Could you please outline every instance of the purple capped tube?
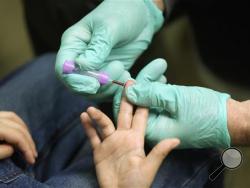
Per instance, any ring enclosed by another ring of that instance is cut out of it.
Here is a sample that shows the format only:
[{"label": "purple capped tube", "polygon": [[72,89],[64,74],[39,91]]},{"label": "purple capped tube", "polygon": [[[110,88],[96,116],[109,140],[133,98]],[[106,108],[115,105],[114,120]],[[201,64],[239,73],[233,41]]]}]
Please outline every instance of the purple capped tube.
[{"label": "purple capped tube", "polygon": [[75,73],[88,76],[93,77],[97,79],[101,85],[105,85],[111,83],[112,81],[107,74],[103,72],[93,71],[82,71],[78,69],[75,65],[75,62],[70,60],[66,60],[63,65],[63,74],[70,74]]}]

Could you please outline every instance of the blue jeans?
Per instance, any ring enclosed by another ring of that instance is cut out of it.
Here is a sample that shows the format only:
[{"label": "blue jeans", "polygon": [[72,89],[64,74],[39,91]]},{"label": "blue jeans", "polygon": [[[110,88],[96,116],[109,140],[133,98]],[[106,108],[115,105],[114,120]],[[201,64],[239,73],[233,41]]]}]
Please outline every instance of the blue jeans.
[{"label": "blue jeans", "polygon": [[[29,128],[38,150],[39,156],[34,166],[28,165],[23,159],[21,154],[17,152],[10,158],[0,161],[0,187],[58,187],[62,188],[67,187],[98,187],[98,183],[96,178],[94,165],[92,159],[92,152],[88,140],[80,123],[79,116],[87,107],[95,104],[82,97],[75,95],[66,89],[56,78],[54,72],[54,68],[55,54],[47,54],[29,63],[0,82],[0,111],[13,111],[21,117],[25,121]],[[171,153],[158,172],[152,187],[204,187],[207,183],[209,171],[211,166],[218,157],[218,153],[213,150],[179,150]]]}]

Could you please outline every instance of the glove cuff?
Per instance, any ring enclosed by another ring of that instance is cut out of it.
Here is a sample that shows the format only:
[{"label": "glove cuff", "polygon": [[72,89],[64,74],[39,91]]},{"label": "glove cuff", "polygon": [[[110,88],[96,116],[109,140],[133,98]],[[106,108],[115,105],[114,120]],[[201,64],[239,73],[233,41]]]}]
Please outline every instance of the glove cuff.
[{"label": "glove cuff", "polygon": [[149,10],[149,11],[153,18],[154,24],[154,32],[157,32],[162,26],[164,22],[164,18],[163,13],[156,5],[153,1],[154,0],[144,0],[144,2]]},{"label": "glove cuff", "polygon": [[222,109],[221,116],[222,122],[221,126],[223,126],[219,129],[217,130],[221,130],[218,132],[217,139],[218,141],[217,146],[221,148],[226,148],[230,147],[231,143],[231,139],[229,133],[227,123],[228,125],[227,118],[227,100],[232,97],[229,94],[223,93],[222,92],[221,97],[220,95],[222,105],[220,106],[224,107]]}]

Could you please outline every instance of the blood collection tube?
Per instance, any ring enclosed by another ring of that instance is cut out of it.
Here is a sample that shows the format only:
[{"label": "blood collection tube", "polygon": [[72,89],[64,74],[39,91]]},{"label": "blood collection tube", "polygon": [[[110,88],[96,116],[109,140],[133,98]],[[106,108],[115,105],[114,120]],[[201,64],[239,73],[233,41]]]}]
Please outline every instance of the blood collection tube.
[{"label": "blood collection tube", "polygon": [[83,75],[92,77],[97,79],[101,85],[111,84],[112,83],[122,86],[126,85],[125,84],[121,82],[116,80],[112,80],[106,73],[97,71],[81,71],[76,65],[75,67],[75,62],[70,60],[66,60],[63,65],[63,73],[66,74],[70,74],[74,73]]}]

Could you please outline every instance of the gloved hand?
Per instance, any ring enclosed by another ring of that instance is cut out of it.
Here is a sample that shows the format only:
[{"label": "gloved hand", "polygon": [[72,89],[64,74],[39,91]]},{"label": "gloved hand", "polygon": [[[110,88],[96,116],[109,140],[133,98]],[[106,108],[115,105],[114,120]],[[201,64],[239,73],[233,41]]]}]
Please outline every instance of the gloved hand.
[{"label": "gloved hand", "polygon": [[[167,68],[167,64],[165,60],[163,59],[157,59],[153,61],[152,61],[141,70],[136,79],[136,83],[144,83],[156,81],[160,83],[166,83],[166,77],[164,76],[164,72],[165,72]],[[123,88],[119,88],[116,92],[116,93],[113,100],[113,105],[114,119],[117,120],[117,116],[119,112],[121,99],[123,91]],[[150,116],[153,115],[153,116],[155,115],[151,113]],[[133,80],[131,77],[130,80]]]},{"label": "gloved hand", "polygon": [[[153,0],[104,0],[98,7],[77,23],[65,31],[62,37],[61,45],[56,60],[56,73],[67,86],[76,92],[82,94],[95,94],[98,90],[99,95],[98,97],[108,96],[113,94],[115,90],[109,88],[114,86],[104,88],[102,91],[99,91],[100,85],[95,79],[85,76],[71,74],[67,75],[62,75],[62,66],[65,60],[74,60],[81,70],[100,70],[110,64],[115,60],[121,61],[126,71],[131,67],[140,54],[147,48],[154,34],[163,24],[163,17],[162,13],[153,2]],[[120,68],[117,71],[112,69],[112,66],[109,66],[106,71],[113,78],[117,79],[123,74]]]},{"label": "gloved hand", "polygon": [[[173,85],[154,82],[151,78],[153,76],[158,76],[162,73],[142,71],[138,76],[136,80],[136,84],[127,88],[126,95],[129,101],[136,105],[149,107],[151,110],[148,122],[148,125],[146,133],[146,138],[150,144],[154,145],[164,139],[176,137],[181,140],[181,144],[179,148],[205,148],[210,147],[225,148],[230,146],[230,137],[227,126],[227,100],[230,96],[227,94],[214,91],[210,89],[199,87],[190,87]],[[149,74],[153,73],[150,78]]]},{"label": "gloved hand", "polygon": [[[95,99],[97,101],[101,100],[102,103],[104,99],[110,97],[118,88],[122,88],[121,86],[114,84],[109,84],[101,86],[97,80],[97,79],[91,77],[78,74],[66,74],[62,76],[64,77],[64,81],[67,82],[71,83],[71,85],[66,85],[68,88],[74,92],[82,93],[86,93],[83,95],[91,99]],[[122,62],[118,61],[114,61],[110,63],[99,71],[104,72],[108,74],[112,80],[117,80],[124,83],[129,79],[131,78],[130,73],[124,69]],[[97,92],[94,92],[93,89],[97,89]]]}]

